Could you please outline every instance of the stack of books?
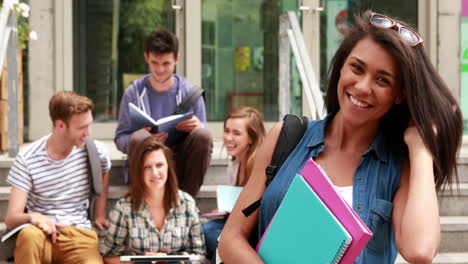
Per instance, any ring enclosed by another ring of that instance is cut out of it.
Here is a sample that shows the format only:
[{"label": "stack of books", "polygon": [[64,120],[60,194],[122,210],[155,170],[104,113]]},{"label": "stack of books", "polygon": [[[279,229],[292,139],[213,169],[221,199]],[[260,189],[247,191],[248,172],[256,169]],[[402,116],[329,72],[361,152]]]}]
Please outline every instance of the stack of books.
[{"label": "stack of books", "polygon": [[289,187],[285,196],[263,235],[257,247],[257,252],[264,262],[268,264],[283,263],[332,263],[351,264],[356,259],[373,234],[352,208],[335,190],[332,183],[321,168],[311,158],[300,173],[296,175]]}]

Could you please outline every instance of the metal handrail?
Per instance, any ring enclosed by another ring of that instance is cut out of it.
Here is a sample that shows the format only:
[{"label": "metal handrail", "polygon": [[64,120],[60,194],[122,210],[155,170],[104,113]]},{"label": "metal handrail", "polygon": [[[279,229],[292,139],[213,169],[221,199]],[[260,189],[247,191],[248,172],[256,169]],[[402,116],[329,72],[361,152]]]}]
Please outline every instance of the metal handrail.
[{"label": "metal handrail", "polygon": [[318,115],[318,113],[315,100],[314,101],[314,96],[311,92],[311,88],[306,67],[304,64],[302,59],[300,59],[302,55],[296,39],[292,30],[290,29],[286,32],[288,32],[288,36],[291,44],[291,48],[296,59],[296,64],[300,77],[302,81],[303,89],[305,92],[305,96],[308,102],[309,108],[311,114],[311,118],[315,120],[320,118]]},{"label": "metal handrail", "polygon": [[2,70],[5,57],[11,30],[11,27],[8,27],[7,24],[10,13],[10,9],[6,7],[2,7],[1,11],[0,12],[0,34],[1,38],[0,45],[0,70],[1,68]]},{"label": "metal handrail", "polygon": [[8,118],[7,116],[8,124],[8,154],[11,158],[17,155],[19,148],[19,135],[18,137],[19,129],[18,118],[19,114],[18,107],[18,72],[17,65],[18,67],[17,54],[18,50],[17,21],[16,13],[8,8],[7,7],[3,7],[0,12],[0,73],[3,69],[3,65],[5,60],[5,56],[7,57],[8,79],[7,77],[8,103]]},{"label": "metal handrail", "polygon": [[[305,43],[296,14],[290,10],[287,14],[287,21],[285,21],[284,16],[280,21],[288,26],[287,33],[290,45],[286,47],[284,43],[280,42],[280,53],[288,52],[292,50],[305,94],[305,99],[307,100],[312,120],[325,118],[326,112],[323,98],[319,86],[309,55],[307,51]],[[282,79],[282,74],[280,71],[280,83],[285,83]],[[284,87],[280,86],[280,89],[289,89],[289,87]],[[280,61],[280,65],[284,65],[285,64]],[[284,25],[279,27],[284,29]],[[284,92],[279,94],[285,94]],[[282,56],[280,56],[281,61]],[[280,102],[284,100],[280,100]]]},{"label": "metal handrail", "polygon": [[[306,47],[304,39],[299,24],[297,17],[295,13],[289,10],[288,15],[290,20],[292,32],[294,33],[295,42],[296,42],[299,53],[299,57],[296,57],[296,61],[301,60],[305,71],[309,88],[310,96],[308,97],[312,97],[316,110],[315,114],[317,119],[321,119],[325,117],[326,113],[325,109],[324,102],[314,70],[308,53]],[[306,89],[306,94],[308,93]]]}]

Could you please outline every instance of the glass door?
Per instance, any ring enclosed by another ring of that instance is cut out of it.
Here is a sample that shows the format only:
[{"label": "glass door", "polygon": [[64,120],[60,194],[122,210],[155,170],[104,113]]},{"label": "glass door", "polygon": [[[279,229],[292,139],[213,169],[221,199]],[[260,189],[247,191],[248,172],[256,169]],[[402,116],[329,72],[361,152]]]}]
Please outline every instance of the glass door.
[{"label": "glass door", "polygon": [[[228,112],[232,109],[239,106],[252,106],[262,112],[267,121],[278,121],[278,39],[279,17],[284,12],[297,9],[297,0],[202,0],[202,86],[206,92],[207,117],[209,121],[222,121]],[[296,84],[292,90],[300,96],[300,87]],[[293,75],[297,80],[297,74]],[[292,104],[297,108],[297,104]]]}]

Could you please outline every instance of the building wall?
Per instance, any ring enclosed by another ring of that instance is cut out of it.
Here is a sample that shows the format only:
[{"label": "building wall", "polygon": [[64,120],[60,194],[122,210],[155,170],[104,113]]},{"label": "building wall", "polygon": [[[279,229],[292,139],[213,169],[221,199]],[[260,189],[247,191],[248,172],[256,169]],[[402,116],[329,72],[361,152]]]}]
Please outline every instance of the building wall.
[{"label": "building wall", "polygon": [[48,103],[49,99],[56,91],[67,90],[73,90],[72,83],[73,79],[72,60],[72,23],[71,6],[72,0],[42,0],[40,1],[30,1],[30,16],[29,18],[31,26],[38,34],[39,38],[35,41],[30,41],[29,46],[29,107],[29,129],[29,140],[31,141],[39,138],[51,131],[51,123],[48,112]]},{"label": "building wall", "polygon": [[438,71],[455,97],[459,99],[461,90],[460,85],[460,33],[461,11],[461,0],[447,0],[445,1],[438,1],[438,5],[437,20],[438,24],[437,33],[437,60],[435,63]]},{"label": "building wall", "polygon": [[38,40],[29,42],[29,103],[29,120],[29,140],[34,140],[50,132],[51,123],[48,113],[48,100],[55,90],[54,84],[55,80],[54,63],[53,59],[56,55],[56,51],[54,48],[54,28],[53,21],[54,5],[54,0],[43,0],[39,1],[30,1],[30,22],[31,26],[38,34]]}]

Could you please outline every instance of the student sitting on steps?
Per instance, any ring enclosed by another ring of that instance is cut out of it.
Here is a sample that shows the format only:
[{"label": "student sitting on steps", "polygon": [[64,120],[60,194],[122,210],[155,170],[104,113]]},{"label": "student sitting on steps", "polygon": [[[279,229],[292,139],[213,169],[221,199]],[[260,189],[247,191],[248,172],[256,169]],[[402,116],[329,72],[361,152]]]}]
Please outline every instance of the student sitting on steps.
[{"label": "student sitting on steps", "polygon": [[[249,107],[240,107],[231,111],[226,117],[224,123],[224,128],[223,141],[228,153],[232,158],[228,165],[227,172],[230,185],[239,186],[245,186],[251,174],[257,150],[265,136],[265,130],[262,116],[255,108]],[[225,219],[216,219],[203,224],[203,228],[205,236],[207,248],[207,258],[212,260],[217,244],[218,238],[223,228],[226,221]]]},{"label": "student sitting on steps", "polygon": [[[93,104],[90,99],[72,92],[65,91],[56,93],[49,101],[49,112],[53,125],[52,133],[34,142],[18,154],[8,176],[7,182],[12,185],[5,222],[8,229],[27,223],[33,224],[21,230],[16,241],[16,248],[14,254],[16,263],[102,263],[102,258],[98,249],[98,238],[96,232],[91,229],[91,222],[88,214],[90,193],[92,191],[88,173],[88,153],[84,147],[86,139],[90,133],[90,127],[93,120],[92,116]],[[106,151],[102,143],[95,141],[102,172],[102,192],[96,201],[96,211],[94,223],[99,230],[108,227],[109,223],[106,217],[105,209],[107,196],[108,176],[111,164]]]},{"label": "student sitting on steps", "polygon": [[171,150],[151,136],[136,145],[132,146],[133,150],[129,158],[130,187],[128,193],[116,203],[109,215],[110,225],[99,245],[100,251],[104,257],[105,263],[120,263],[119,255],[169,255],[192,254],[199,255],[203,264],[205,252],[205,242],[200,221],[198,217],[199,212],[194,200],[190,195],[179,189]]}]

